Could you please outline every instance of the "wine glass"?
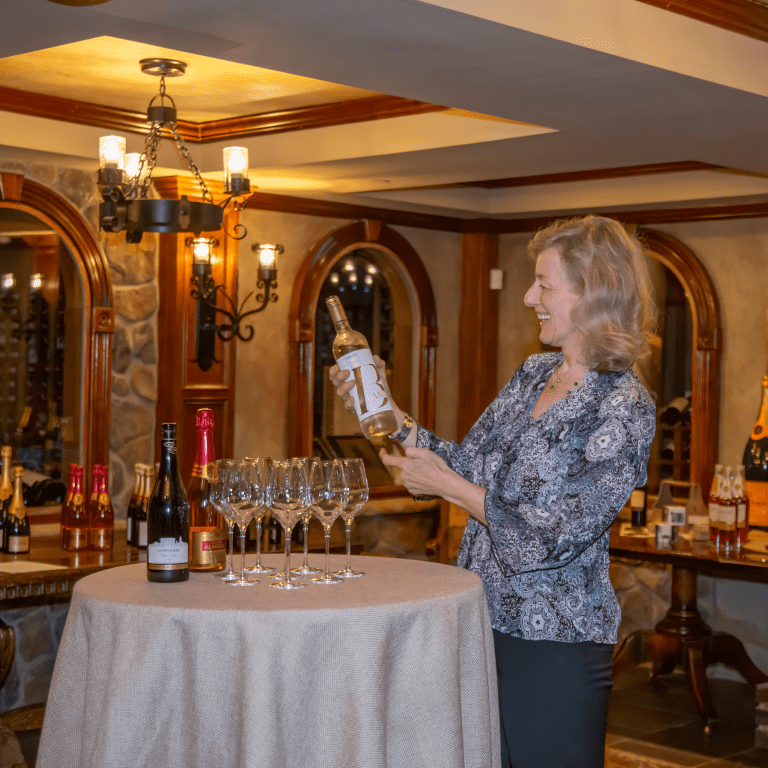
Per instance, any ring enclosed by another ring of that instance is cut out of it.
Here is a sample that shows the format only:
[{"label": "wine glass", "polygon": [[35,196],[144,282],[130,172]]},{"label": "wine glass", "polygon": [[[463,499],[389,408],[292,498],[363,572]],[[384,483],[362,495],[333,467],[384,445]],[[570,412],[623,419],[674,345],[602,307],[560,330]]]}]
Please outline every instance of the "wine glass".
[{"label": "wine glass", "polygon": [[283,579],[277,583],[270,584],[270,587],[284,589],[296,589],[305,587],[307,583],[292,581],[290,570],[290,547],[291,531],[308,505],[308,497],[306,467],[303,460],[288,460],[286,461],[274,461],[270,470],[267,492],[267,504],[271,513],[281,524],[285,533],[285,568],[283,574],[277,574]]},{"label": "wine glass", "polygon": [[211,502],[227,523],[229,538],[229,566],[226,572],[213,574],[214,578],[219,578],[227,582],[235,581],[238,576],[234,573],[233,566],[234,531],[235,520],[233,511],[226,503],[225,483],[230,468],[235,462],[230,459],[215,460],[211,491]]},{"label": "wine glass", "polygon": [[255,512],[255,506],[251,500],[251,488],[246,478],[246,462],[238,461],[233,461],[231,466],[227,470],[224,482],[225,504],[231,508],[234,519],[238,526],[240,542],[241,558],[240,577],[233,581],[226,581],[228,585],[243,586],[251,586],[261,582],[257,579],[247,578],[244,573],[245,553],[245,537],[247,527]]},{"label": "wine glass", "polygon": [[[293,574],[306,576],[321,573],[320,569],[309,566],[308,561],[308,527],[313,513],[312,506],[307,506],[303,511],[301,515],[301,520],[303,527],[303,562],[301,567],[292,569]],[[311,475],[312,466],[320,460],[315,457],[304,458],[308,479]]]},{"label": "wine glass", "polygon": [[269,469],[272,462],[271,458],[246,458],[244,472],[251,491],[251,501],[255,505],[253,518],[256,522],[256,547],[256,565],[245,569],[247,573],[268,573],[274,571],[274,568],[262,565],[261,556],[262,522],[267,511],[266,500],[266,492],[269,476]]},{"label": "wine glass", "polygon": [[309,485],[310,502],[314,513],[323,526],[325,539],[325,573],[310,580],[315,583],[328,584],[342,583],[344,580],[331,575],[329,568],[329,554],[330,532],[333,523],[347,504],[349,494],[345,479],[344,466],[340,460],[326,461],[322,460],[312,464]]},{"label": "wine glass", "polygon": [[349,494],[348,503],[341,513],[346,529],[346,547],[347,563],[345,569],[334,573],[333,575],[342,578],[351,578],[365,575],[365,573],[352,570],[350,557],[351,553],[351,527],[352,521],[356,515],[365,505],[369,497],[369,488],[363,460],[359,458],[342,460],[345,470],[345,476]]}]

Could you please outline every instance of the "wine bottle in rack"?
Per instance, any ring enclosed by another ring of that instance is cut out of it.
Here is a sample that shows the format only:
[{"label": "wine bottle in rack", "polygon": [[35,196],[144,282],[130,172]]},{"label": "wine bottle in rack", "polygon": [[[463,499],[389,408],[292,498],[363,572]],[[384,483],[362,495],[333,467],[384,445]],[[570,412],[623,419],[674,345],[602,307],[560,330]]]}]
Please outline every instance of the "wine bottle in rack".
[{"label": "wine bottle in rack", "polygon": [[2,458],[2,478],[0,481],[0,551],[5,551],[5,529],[8,517],[8,510],[10,506],[13,494],[13,485],[11,475],[11,466],[12,450],[10,445],[4,445],[0,451],[0,455]]},{"label": "wine bottle in rack", "polygon": [[355,385],[351,391],[363,435],[376,446],[384,446],[387,436],[397,431],[398,425],[390,400],[381,381],[379,372],[373,361],[373,357],[366,339],[362,334],[352,329],[338,295],[326,298],[326,303],[337,333],[332,346],[333,355],[341,369],[350,371],[349,381],[354,381]]},{"label": "wine bottle in rack", "polygon": [[214,466],[213,432],[214,426],[213,410],[206,408],[198,409],[196,416],[197,436],[197,452],[187,493],[189,507],[190,531],[189,535],[190,551],[189,569],[193,571],[211,572],[223,570],[226,562],[227,546],[227,534],[225,524],[220,514],[213,505],[210,498],[211,482]]},{"label": "wine bottle in rack", "polygon": [[175,423],[163,423],[162,427],[161,454],[158,476],[155,482],[148,508],[147,535],[147,577],[149,581],[166,583],[186,581],[189,577],[189,515],[190,507],[177,464],[177,428]]},{"label": "wine bottle in rack", "polygon": [[14,469],[14,492],[8,512],[8,518],[6,524],[6,531],[4,551],[9,554],[27,554],[30,550],[30,524],[23,498],[23,467],[17,465]]},{"label": "wine bottle in rack", "polygon": [[762,382],[762,393],[760,410],[758,416],[746,445],[743,460],[745,468],[746,493],[750,507],[750,527],[768,531],[768,376],[764,376]]},{"label": "wine bottle in rack", "polygon": [[114,537],[114,513],[108,490],[108,467],[104,465],[94,465],[94,481],[96,485],[96,500],[91,509],[90,516],[91,544],[94,549],[100,551],[107,551],[113,549]]}]

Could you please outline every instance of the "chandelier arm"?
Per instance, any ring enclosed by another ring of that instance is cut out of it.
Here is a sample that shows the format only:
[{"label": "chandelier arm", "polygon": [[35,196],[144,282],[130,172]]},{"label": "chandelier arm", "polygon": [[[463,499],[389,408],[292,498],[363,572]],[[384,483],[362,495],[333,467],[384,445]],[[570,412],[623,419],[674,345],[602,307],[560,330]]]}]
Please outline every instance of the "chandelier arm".
[{"label": "chandelier arm", "polygon": [[213,197],[206,184],[201,174],[197,165],[195,164],[187,147],[181,136],[179,135],[175,124],[168,126],[172,134],[180,153],[186,162],[190,171],[196,178],[201,188],[203,200],[213,205]]}]

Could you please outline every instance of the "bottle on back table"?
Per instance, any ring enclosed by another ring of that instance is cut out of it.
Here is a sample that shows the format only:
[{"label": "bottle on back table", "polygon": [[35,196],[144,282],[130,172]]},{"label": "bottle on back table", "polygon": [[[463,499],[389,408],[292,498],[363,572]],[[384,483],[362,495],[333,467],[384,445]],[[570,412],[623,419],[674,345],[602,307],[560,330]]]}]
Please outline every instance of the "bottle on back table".
[{"label": "bottle on back table", "polygon": [[77,465],[70,465],[70,484],[69,503],[62,507],[61,525],[62,529],[62,546],[66,549],[72,551],[85,550],[88,545],[88,516],[84,494],[84,467]]},{"label": "bottle on back table", "polygon": [[114,539],[114,513],[108,490],[108,467],[103,465],[94,465],[94,481],[96,485],[96,502],[91,506],[90,513],[91,545],[96,551],[112,550]]},{"label": "bottle on back table", "polygon": [[190,570],[208,572],[224,570],[227,551],[227,533],[224,521],[210,500],[211,481],[214,467],[213,432],[214,425],[213,410],[206,408],[198,409],[196,417],[197,435],[197,452],[187,493],[189,505],[190,532],[189,536],[190,550]]},{"label": "bottle on back table", "polygon": [[2,458],[2,478],[0,481],[0,551],[5,551],[5,529],[8,517],[8,510],[10,506],[13,494],[13,485],[11,473],[11,464],[12,450],[9,445],[4,445],[0,451],[0,455]]},{"label": "bottle on back table", "polygon": [[13,468],[14,474],[14,492],[8,512],[8,517],[5,528],[5,544],[4,551],[9,554],[27,554],[30,550],[30,524],[23,498],[23,467],[17,466]]},{"label": "bottle on back table", "polygon": [[736,546],[736,519],[737,515],[736,502],[732,493],[732,474],[731,467],[727,466],[723,474],[720,495],[719,520],[720,538],[719,543],[720,547],[724,547],[728,555]]},{"label": "bottle on back table", "polygon": [[745,468],[746,495],[749,500],[750,508],[750,527],[757,528],[768,531],[768,376],[764,376],[762,382],[762,393],[760,410],[745,448],[743,461]]},{"label": "bottle on back table", "polygon": [[723,466],[717,463],[715,470],[708,500],[708,507],[710,531],[710,541],[714,544],[716,548],[719,546],[719,533],[720,497]]},{"label": "bottle on back table", "polygon": [[151,483],[151,478],[152,468],[148,465],[141,465],[141,473],[142,477],[141,494],[135,513],[134,519],[132,539],[132,546],[140,550],[145,550],[147,547],[147,522],[148,506],[152,488]]},{"label": "bottle on back table", "polygon": [[126,513],[126,541],[129,546],[132,545],[132,540],[136,509],[139,503],[140,499],[142,476],[140,470],[142,464],[135,463],[135,478],[133,490]]},{"label": "bottle on back table", "polygon": [[737,547],[745,544],[747,540],[749,527],[749,520],[748,499],[746,495],[744,476],[745,466],[739,465],[734,478],[732,491],[734,499],[736,503],[737,514],[736,519],[737,541]]},{"label": "bottle on back table", "polygon": [[162,427],[161,458],[158,476],[154,486],[148,509],[147,548],[147,579],[156,582],[177,582],[189,580],[189,504],[177,464],[176,423],[164,423]]},{"label": "bottle on back table", "polygon": [[337,333],[332,346],[333,355],[341,369],[350,371],[349,381],[354,381],[355,385],[351,391],[363,435],[375,445],[384,445],[387,436],[397,431],[398,425],[390,400],[381,381],[380,374],[373,361],[373,357],[368,344],[364,336],[351,328],[343,307],[338,296],[331,296],[325,299]]}]

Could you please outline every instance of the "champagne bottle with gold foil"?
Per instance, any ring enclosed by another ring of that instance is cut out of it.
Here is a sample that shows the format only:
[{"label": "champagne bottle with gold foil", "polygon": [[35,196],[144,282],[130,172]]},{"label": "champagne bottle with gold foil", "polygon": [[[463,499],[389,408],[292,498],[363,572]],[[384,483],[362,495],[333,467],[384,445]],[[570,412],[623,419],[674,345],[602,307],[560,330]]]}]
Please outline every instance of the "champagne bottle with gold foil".
[{"label": "champagne bottle with gold foil", "polygon": [[381,381],[380,374],[373,361],[373,357],[366,339],[362,334],[352,329],[338,295],[325,299],[337,333],[332,346],[333,355],[341,369],[350,371],[349,381],[354,381],[355,385],[351,391],[362,434],[375,445],[382,446],[385,442],[387,436],[397,431],[398,426],[391,402]]},{"label": "champagne bottle with gold foil", "polygon": [[5,529],[8,517],[8,510],[10,506],[13,494],[13,485],[11,477],[11,464],[12,450],[9,445],[4,445],[0,451],[0,455],[2,458],[2,480],[0,480],[0,551],[5,551]]},{"label": "champagne bottle with gold foil", "polygon": [[8,516],[6,524],[6,539],[4,551],[9,554],[27,554],[30,550],[30,524],[23,498],[23,486],[22,481],[24,468],[16,465],[13,469],[14,477],[14,492],[8,512]]},{"label": "champagne bottle with gold foil", "polygon": [[140,550],[146,550],[147,546],[147,513],[149,501],[152,490],[152,475],[153,471],[151,465],[141,465],[142,480],[141,495],[135,512],[133,528],[132,545]]},{"label": "champagne bottle with gold foil", "polygon": [[126,512],[126,543],[131,546],[136,509],[140,501],[140,497],[142,478],[140,469],[142,465],[136,462],[135,467],[135,477],[134,486]]},{"label": "champagne bottle with gold foil", "polygon": [[112,550],[114,539],[114,513],[108,490],[108,467],[104,465],[94,465],[94,482],[96,486],[96,499],[90,510],[90,524],[91,545],[95,550],[102,551]]},{"label": "champagne bottle with gold foil", "polygon": [[213,410],[206,408],[197,410],[196,421],[197,431],[197,452],[187,493],[190,510],[190,570],[208,572],[224,570],[227,548],[227,534],[224,521],[209,499],[214,466],[213,431],[214,425]]},{"label": "champagne bottle with gold foil", "polygon": [[768,376],[764,376],[762,383],[762,394],[760,410],[744,452],[743,462],[745,469],[746,495],[749,501],[750,528],[758,528],[768,531]]},{"label": "champagne bottle with gold foil", "polygon": [[61,525],[62,529],[62,546],[66,549],[72,551],[85,550],[88,546],[88,515],[84,493],[84,467],[77,465],[70,465],[70,483],[71,495],[68,503],[62,509]]}]

